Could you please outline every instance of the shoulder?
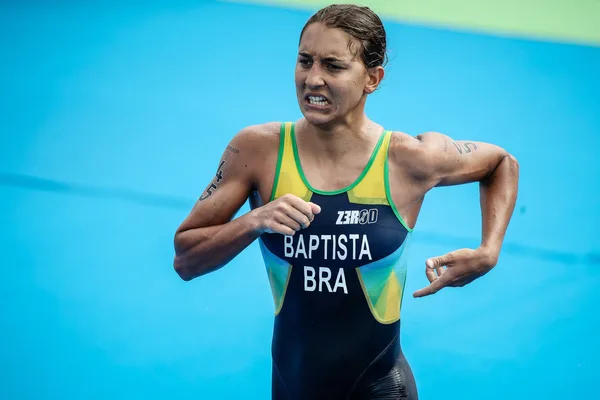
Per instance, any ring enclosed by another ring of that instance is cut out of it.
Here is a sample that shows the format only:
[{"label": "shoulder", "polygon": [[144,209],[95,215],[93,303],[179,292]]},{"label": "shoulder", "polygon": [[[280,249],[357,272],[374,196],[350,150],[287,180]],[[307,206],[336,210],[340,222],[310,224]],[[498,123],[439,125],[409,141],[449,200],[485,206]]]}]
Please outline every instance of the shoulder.
[{"label": "shoulder", "polygon": [[277,153],[279,148],[280,135],[280,131],[282,123],[278,122],[268,122],[260,124],[246,126],[238,131],[229,142],[226,150],[236,153],[243,158],[250,157],[255,159],[259,156],[263,157],[268,157],[270,153]]},{"label": "shoulder", "polygon": [[278,155],[280,138],[281,122],[268,122],[264,123],[246,126],[241,129],[231,138],[224,151],[222,161],[228,159],[227,163],[237,177],[246,177],[254,185],[261,181],[266,174],[270,173]]},{"label": "shoulder", "polygon": [[269,159],[271,155],[277,153],[279,145],[279,135],[281,123],[276,122],[266,123],[246,126],[241,129],[230,138],[222,152],[221,162],[227,161],[227,165],[231,166],[242,165],[246,168],[250,166],[260,166],[265,159]]},{"label": "shoulder", "polygon": [[389,152],[389,161],[397,167],[401,168],[411,175],[417,178],[427,178],[430,171],[431,165],[438,156],[444,153],[446,148],[451,144],[451,140],[447,135],[437,132],[425,132],[414,135],[398,131],[393,131],[390,139]]},{"label": "shoulder", "polygon": [[237,144],[246,147],[254,148],[256,147],[261,148],[276,144],[278,145],[281,127],[283,123],[281,122],[267,122],[262,124],[249,125],[239,130],[232,139],[230,145]]},{"label": "shoulder", "polygon": [[416,155],[425,155],[429,152],[438,150],[443,148],[446,144],[450,143],[452,139],[443,133],[432,131],[424,132],[414,135],[399,131],[392,131],[390,142],[390,151],[404,153],[408,152],[413,153]]}]

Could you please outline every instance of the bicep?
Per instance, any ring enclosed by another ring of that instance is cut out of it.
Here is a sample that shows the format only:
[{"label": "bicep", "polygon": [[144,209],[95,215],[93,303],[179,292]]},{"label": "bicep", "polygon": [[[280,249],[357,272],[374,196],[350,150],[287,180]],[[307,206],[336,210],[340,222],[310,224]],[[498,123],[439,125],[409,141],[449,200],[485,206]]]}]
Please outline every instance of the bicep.
[{"label": "bicep", "polygon": [[428,133],[418,137],[423,146],[422,156],[434,186],[448,186],[481,181],[491,174],[507,154],[505,150],[498,146],[485,142],[462,140],[456,140],[446,135],[439,133]]},{"label": "bicep", "polygon": [[235,215],[247,200],[252,190],[252,182],[244,149],[234,139],[226,148],[215,169],[214,175],[203,191],[189,214],[179,227],[177,232],[214,225],[219,225],[229,222]]}]

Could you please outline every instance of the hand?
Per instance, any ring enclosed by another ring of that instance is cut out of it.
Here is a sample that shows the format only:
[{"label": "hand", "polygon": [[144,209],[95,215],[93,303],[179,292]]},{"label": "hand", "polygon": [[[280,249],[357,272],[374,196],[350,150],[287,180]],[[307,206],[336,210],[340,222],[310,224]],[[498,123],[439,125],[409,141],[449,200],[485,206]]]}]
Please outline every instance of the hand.
[{"label": "hand", "polygon": [[482,248],[476,250],[468,249],[462,249],[451,252],[439,257],[430,258],[426,262],[426,275],[431,285],[416,291],[412,296],[416,298],[434,294],[444,287],[461,287],[484,275],[494,267],[497,261],[497,257],[493,257],[492,253]]},{"label": "hand", "polygon": [[287,194],[254,210],[259,233],[277,233],[285,235],[294,235],[295,232],[308,227],[313,220],[315,215],[321,212],[321,208],[316,204],[311,202],[307,202],[296,196],[291,194]]}]

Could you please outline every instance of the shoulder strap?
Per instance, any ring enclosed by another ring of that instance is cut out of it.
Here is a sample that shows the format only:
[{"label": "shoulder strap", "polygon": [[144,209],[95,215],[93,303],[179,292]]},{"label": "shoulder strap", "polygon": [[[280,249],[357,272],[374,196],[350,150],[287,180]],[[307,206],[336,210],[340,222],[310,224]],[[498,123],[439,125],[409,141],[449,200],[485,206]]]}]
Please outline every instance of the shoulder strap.
[{"label": "shoulder strap", "polygon": [[271,201],[289,193],[298,196],[306,201],[310,200],[312,193],[304,183],[300,175],[299,170],[294,155],[292,141],[292,134],[293,123],[288,122],[281,124],[280,137],[280,144],[277,164],[271,198]]},{"label": "shoulder strap", "polygon": [[374,204],[389,205],[386,190],[385,174],[389,144],[391,136],[391,131],[384,131],[383,138],[379,146],[374,155],[374,159],[369,168],[364,174],[360,182],[348,192],[348,196],[351,203],[360,204]]}]

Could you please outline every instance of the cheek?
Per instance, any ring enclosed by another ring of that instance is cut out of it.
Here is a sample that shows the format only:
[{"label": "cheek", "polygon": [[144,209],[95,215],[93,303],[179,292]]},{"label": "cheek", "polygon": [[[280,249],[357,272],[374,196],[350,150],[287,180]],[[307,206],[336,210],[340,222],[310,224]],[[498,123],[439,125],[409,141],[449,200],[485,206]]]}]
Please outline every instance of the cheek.
[{"label": "cheek", "polygon": [[304,75],[301,70],[297,67],[296,66],[294,73],[295,83],[297,87],[300,87],[304,85],[305,79]]},{"label": "cheek", "polygon": [[363,93],[364,86],[359,78],[354,77],[349,79],[345,82],[344,89],[344,93],[345,97],[352,102],[354,102],[361,97]]}]

